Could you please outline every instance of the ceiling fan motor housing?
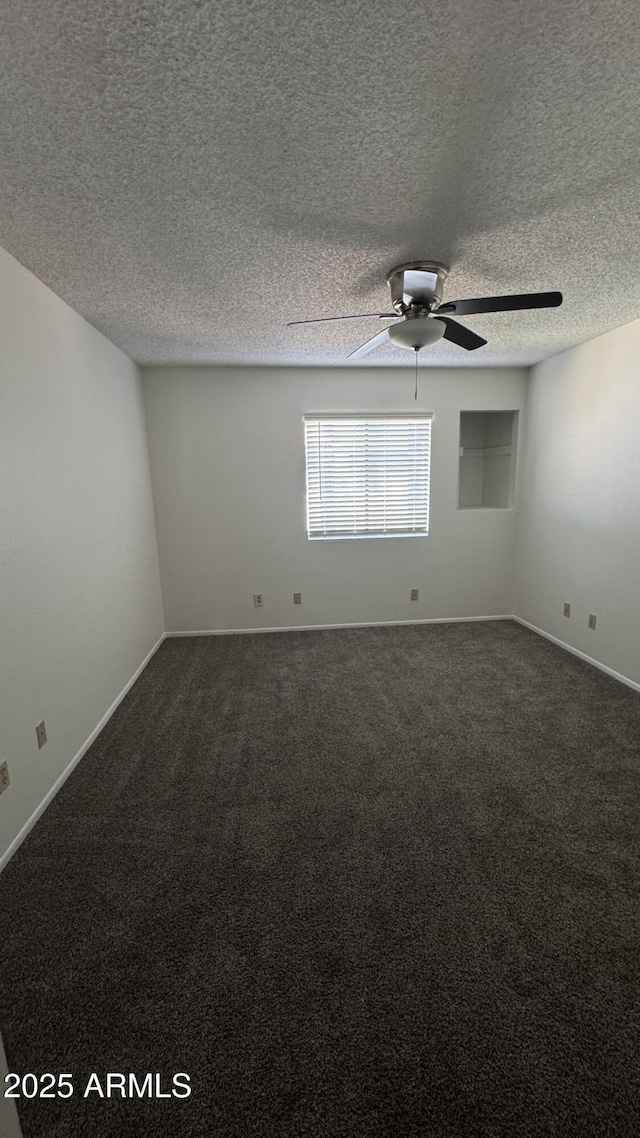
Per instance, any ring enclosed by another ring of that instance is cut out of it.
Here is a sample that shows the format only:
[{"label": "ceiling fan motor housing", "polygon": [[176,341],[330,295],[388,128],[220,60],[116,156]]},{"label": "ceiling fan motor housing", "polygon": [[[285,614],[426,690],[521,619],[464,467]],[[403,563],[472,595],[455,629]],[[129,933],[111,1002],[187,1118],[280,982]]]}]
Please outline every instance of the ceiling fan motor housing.
[{"label": "ceiling fan motor housing", "polygon": [[386,277],[390,288],[392,306],[399,315],[403,315],[412,310],[431,311],[442,303],[444,284],[449,271],[447,267],[437,262],[412,262],[395,267]]}]

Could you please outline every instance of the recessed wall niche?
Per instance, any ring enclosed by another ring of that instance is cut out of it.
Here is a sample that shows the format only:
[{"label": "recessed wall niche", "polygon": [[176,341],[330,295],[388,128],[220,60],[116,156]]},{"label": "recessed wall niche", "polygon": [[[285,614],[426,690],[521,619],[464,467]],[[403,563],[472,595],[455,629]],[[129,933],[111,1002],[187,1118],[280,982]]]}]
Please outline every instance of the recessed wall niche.
[{"label": "recessed wall niche", "polygon": [[518,424],[518,411],[460,411],[458,508],[463,509],[510,508],[513,504],[515,477],[515,462]]}]

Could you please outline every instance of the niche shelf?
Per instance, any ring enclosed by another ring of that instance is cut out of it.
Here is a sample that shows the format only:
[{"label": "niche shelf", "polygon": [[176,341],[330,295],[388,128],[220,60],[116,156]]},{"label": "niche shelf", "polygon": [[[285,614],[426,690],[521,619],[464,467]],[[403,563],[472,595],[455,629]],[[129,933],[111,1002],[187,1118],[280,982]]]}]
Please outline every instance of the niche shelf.
[{"label": "niche shelf", "polygon": [[460,411],[458,509],[506,509],[512,507],[515,478],[515,463],[518,421],[518,411]]}]

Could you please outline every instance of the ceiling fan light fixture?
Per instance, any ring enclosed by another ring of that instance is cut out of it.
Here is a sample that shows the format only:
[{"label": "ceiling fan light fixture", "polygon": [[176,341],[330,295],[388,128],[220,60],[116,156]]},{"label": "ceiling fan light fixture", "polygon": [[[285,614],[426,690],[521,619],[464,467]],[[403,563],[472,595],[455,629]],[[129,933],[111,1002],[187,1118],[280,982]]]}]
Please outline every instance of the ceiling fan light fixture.
[{"label": "ceiling fan light fixture", "polygon": [[418,350],[436,343],[444,336],[446,325],[442,320],[427,316],[402,320],[392,325],[387,329],[389,338],[394,345],[412,350]]}]

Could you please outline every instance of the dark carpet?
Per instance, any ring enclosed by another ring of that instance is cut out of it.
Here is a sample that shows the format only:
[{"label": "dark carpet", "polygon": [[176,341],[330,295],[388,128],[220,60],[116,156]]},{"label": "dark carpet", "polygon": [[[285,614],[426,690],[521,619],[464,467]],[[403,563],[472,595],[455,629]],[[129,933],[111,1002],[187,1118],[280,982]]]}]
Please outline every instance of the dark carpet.
[{"label": "dark carpet", "polygon": [[[319,1136],[632,1136],[640,1131],[640,997],[639,906],[640,696],[511,621],[167,640],[0,878],[1,1019],[10,1070],[74,1074],[75,1094],[67,1101],[35,1099],[18,1103],[25,1138]],[[91,1072],[160,1073],[164,1091],[176,1071],[189,1073],[193,1092],[188,1100],[82,1097]]]}]

